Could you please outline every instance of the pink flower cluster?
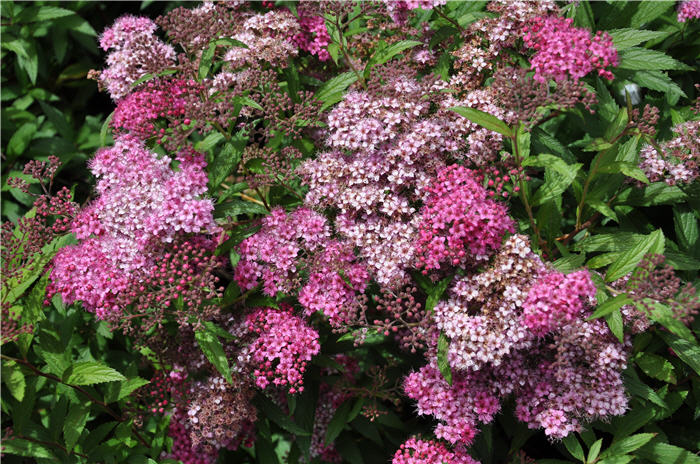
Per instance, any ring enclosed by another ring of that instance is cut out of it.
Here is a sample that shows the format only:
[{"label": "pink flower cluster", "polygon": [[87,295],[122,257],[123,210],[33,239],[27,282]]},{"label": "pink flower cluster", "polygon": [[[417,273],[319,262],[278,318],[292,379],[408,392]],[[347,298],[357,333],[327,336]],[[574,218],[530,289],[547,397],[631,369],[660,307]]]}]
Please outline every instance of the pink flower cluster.
[{"label": "pink flower cluster", "polygon": [[[330,230],[325,217],[306,208],[300,208],[287,215],[282,208],[277,208],[264,218],[261,230],[241,243],[238,248],[241,258],[234,272],[234,278],[243,290],[253,289],[262,279],[264,293],[273,297],[279,292],[290,294],[299,292],[299,300],[308,316],[317,310],[325,313],[332,325],[337,326],[352,319],[357,310],[357,294],[365,291],[369,276],[364,266],[357,263],[352,247],[345,243],[330,239]],[[301,271],[308,273],[308,280],[302,281]]]},{"label": "pink flower cluster", "polygon": [[658,145],[663,153],[658,152],[656,146],[646,145],[640,151],[640,159],[639,166],[651,182],[664,182],[670,185],[683,184],[689,184],[700,177],[700,120],[684,122],[672,128],[677,137]]},{"label": "pink flower cluster", "polygon": [[590,306],[595,300],[596,289],[587,270],[581,270],[567,275],[557,272],[552,272],[540,278],[530,289],[523,305],[523,324],[538,336],[543,336],[550,332],[570,323],[579,318],[585,308]]},{"label": "pink flower cluster", "polygon": [[449,385],[437,368],[435,346],[426,355],[430,363],[407,377],[404,386],[406,394],[417,401],[418,413],[432,415],[441,421],[435,431],[437,436],[451,442],[469,442],[477,431],[478,422],[490,422],[500,406],[500,402],[511,395],[515,398],[517,417],[533,428],[543,427],[547,435],[558,438],[580,429],[583,422],[625,413],[627,402],[621,372],[626,366],[626,346],[619,343],[602,320],[586,321],[591,312],[590,301],[595,290],[586,271],[579,271],[565,276],[546,267],[531,250],[525,236],[514,235],[509,238],[484,272],[459,278],[449,291],[449,298],[435,306],[435,318],[438,326],[449,339],[448,359],[453,375],[453,385]]},{"label": "pink flower cluster", "polygon": [[678,11],[677,22],[685,22],[691,19],[700,19],[700,1],[696,0],[685,0],[687,1],[682,1],[678,7]]},{"label": "pink flower cluster", "polygon": [[[142,139],[148,138],[157,134],[155,123],[159,118],[179,119],[187,124],[185,117],[188,100],[181,97],[195,91],[199,91],[195,82],[178,79],[166,82],[154,81],[147,82],[136,91],[129,94],[119,101],[112,117],[111,126],[117,130],[128,131]],[[161,133],[165,132],[164,128]]]},{"label": "pink flower cluster", "polygon": [[385,0],[384,2],[393,20],[399,24],[406,24],[408,17],[408,12],[415,9],[420,8],[427,10],[433,9],[435,7],[441,6],[446,4],[446,0]]},{"label": "pink flower cluster", "polygon": [[573,26],[573,19],[554,16],[535,17],[524,29],[525,34],[523,38],[526,46],[535,50],[535,54],[531,58],[532,69],[536,71],[534,79],[540,82],[544,82],[550,78],[559,81],[564,80],[568,77],[578,80],[592,71],[597,70],[599,75],[608,79],[613,80],[613,74],[604,68],[618,65],[618,56],[609,34],[599,31],[593,36],[584,28],[577,28]]},{"label": "pink flower cluster", "polygon": [[503,237],[506,232],[514,232],[514,222],[508,215],[505,206],[490,199],[486,190],[479,182],[479,178],[474,172],[459,165],[451,165],[440,170],[433,184],[426,188],[428,197],[422,210],[417,247],[419,264],[426,270],[439,269],[441,263],[458,266],[484,261],[494,251],[500,248]]},{"label": "pink flower cluster", "polygon": [[125,96],[130,92],[132,84],[147,73],[155,74],[174,64],[176,56],[174,48],[170,45],[163,42],[155,36],[156,24],[148,18],[127,15],[118,19],[111,28],[106,29],[100,38],[100,46],[104,51],[112,50],[107,57],[108,67],[101,72],[98,79],[101,85],[105,87],[115,101]]},{"label": "pink flower cluster", "polygon": [[298,49],[290,39],[299,32],[300,27],[295,18],[288,10],[273,10],[262,15],[255,13],[249,16],[243,23],[238,33],[234,34],[232,38],[244,43],[248,48],[236,47],[231,47],[224,56],[224,61],[229,63],[235,69],[246,65],[256,67],[263,61],[275,66],[286,66],[288,58],[298,55]]},{"label": "pink flower cluster", "polygon": [[455,451],[450,451],[442,444],[433,440],[424,440],[417,438],[411,438],[404,442],[396,452],[392,460],[392,464],[478,464],[478,462],[461,450]]},{"label": "pink flower cluster", "polygon": [[256,378],[256,385],[264,390],[271,381],[274,385],[286,386],[291,394],[303,391],[303,376],[307,362],[320,351],[319,337],[317,332],[306,324],[304,320],[292,314],[290,308],[283,308],[279,310],[268,308],[261,308],[247,317],[248,330],[258,335],[254,342],[249,345],[247,350],[256,366],[253,373]]},{"label": "pink flower cluster", "polygon": [[213,233],[219,230],[212,217],[213,205],[210,200],[201,198],[206,191],[207,178],[203,154],[186,151],[178,153],[179,168],[176,172],[170,166],[171,158],[161,157],[145,148],[140,140],[130,135],[122,135],[117,138],[114,147],[101,149],[90,162],[90,169],[98,179],[97,188],[100,197],[81,211],[72,224],[72,231],[82,243],[61,249],[54,259],[51,277],[51,288],[54,293],[60,293],[66,304],[81,300],[85,307],[102,319],[121,310],[115,303],[116,296],[127,288],[131,275],[151,267],[164,251],[165,244],[184,234]]},{"label": "pink flower cluster", "polygon": [[298,20],[301,31],[293,36],[292,40],[299,48],[317,56],[320,61],[326,61],[330,59],[330,55],[326,47],[331,41],[325,25],[325,19],[321,16],[310,16],[302,15]]}]

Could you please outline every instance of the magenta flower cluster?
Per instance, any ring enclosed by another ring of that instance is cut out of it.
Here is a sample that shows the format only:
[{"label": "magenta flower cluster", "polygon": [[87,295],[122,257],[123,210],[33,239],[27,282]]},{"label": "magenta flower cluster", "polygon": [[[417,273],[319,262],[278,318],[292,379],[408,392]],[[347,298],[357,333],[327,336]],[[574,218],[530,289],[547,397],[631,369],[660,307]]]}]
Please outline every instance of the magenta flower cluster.
[{"label": "magenta flower cluster", "polygon": [[599,75],[608,79],[613,80],[613,74],[605,68],[612,66],[616,66],[618,62],[617,50],[613,45],[611,36],[604,32],[598,31],[594,37],[586,28],[578,28],[573,26],[573,19],[554,16],[535,17],[524,29],[525,33],[523,37],[525,45],[535,51],[530,60],[532,68],[535,72],[534,79],[540,82],[544,82],[550,78],[559,81],[572,77],[576,81],[596,69]]},{"label": "magenta flower cluster", "polygon": [[301,31],[293,36],[293,41],[300,49],[308,52],[313,55],[316,55],[320,61],[326,61],[330,59],[330,55],[326,47],[331,41],[325,24],[325,20],[322,16],[304,15],[300,15],[298,21]]},{"label": "magenta flower cluster", "polygon": [[128,288],[133,277],[150,268],[166,251],[168,244],[184,234],[214,233],[219,230],[212,217],[213,205],[211,200],[202,198],[207,189],[204,155],[190,151],[181,151],[176,158],[179,163],[177,172],[170,166],[171,160],[148,150],[138,138],[130,135],[118,136],[114,147],[101,149],[90,162],[90,169],[98,180],[96,189],[99,195],[95,201],[81,211],[72,224],[72,231],[81,242],[77,245],[64,248],[54,257],[50,288],[53,293],[59,293],[66,304],[81,300],[85,307],[102,319],[123,309],[116,302],[117,296]]},{"label": "magenta flower cluster", "polygon": [[580,317],[585,308],[590,306],[595,300],[596,289],[591,280],[587,270],[581,270],[567,275],[557,272],[552,272],[540,278],[530,289],[523,305],[523,324],[538,336],[543,336],[552,331],[571,323]]},{"label": "magenta flower cluster", "polygon": [[[305,309],[306,316],[318,311],[326,315],[332,325],[338,326],[353,319],[357,309],[357,294],[364,292],[370,276],[364,266],[358,263],[352,248],[346,243],[330,238],[330,229],[324,216],[305,208],[300,208],[289,214],[277,207],[264,219],[261,230],[241,243],[238,248],[241,258],[234,272],[234,278],[243,290],[252,289],[262,281],[264,293],[273,297],[279,292],[290,294],[298,293],[299,301]],[[302,271],[307,272],[308,278],[302,279]]]},{"label": "magenta flower cluster", "polygon": [[261,308],[247,317],[247,325],[250,332],[259,335],[248,347],[247,351],[255,365],[253,373],[256,385],[264,390],[271,382],[275,385],[286,387],[291,394],[304,391],[303,377],[307,362],[320,351],[319,336],[317,332],[306,324],[304,320],[293,314],[289,308],[282,308],[278,310],[270,308]]},{"label": "magenta flower cluster", "polygon": [[417,438],[411,438],[399,447],[392,460],[392,464],[479,464],[472,457],[460,450],[454,451],[450,451],[441,443],[434,440],[425,440]]},{"label": "magenta flower cluster", "polygon": [[428,197],[422,210],[418,241],[416,245],[420,265],[427,270],[439,269],[441,263],[454,266],[463,266],[467,263],[477,263],[488,258],[491,253],[499,248],[506,232],[514,232],[514,224],[508,215],[505,206],[490,199],[486,190],[479,182],[479,178],[474,172],[459,165],[451,165],[439,171],[434,183],[426,188]]},{"label": "magenta flower cluster", "polygon": [[677,16],[677,20],[682,23],[692,19],[700,19],[700,1],[696,0],[685,0],[680,3],[678,7]]}]

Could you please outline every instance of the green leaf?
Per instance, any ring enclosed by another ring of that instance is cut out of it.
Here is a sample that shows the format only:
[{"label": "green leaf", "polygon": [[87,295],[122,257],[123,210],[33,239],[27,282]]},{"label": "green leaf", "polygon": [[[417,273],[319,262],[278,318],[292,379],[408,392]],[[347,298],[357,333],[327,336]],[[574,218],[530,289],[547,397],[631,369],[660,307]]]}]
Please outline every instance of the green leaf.
[{"label": "green leaf", "polygon": [[635,164],[628,162],[616,161],[606,165],[598,170],[599,173],[615,174],[620,173],[640,181],[646,184],[650,183],[643,171]]},{"label": "green leaf", "polygon": [[639,357],[636,359],[636,363],[645,374],[653,378],[674,384],[676,383],[676,378],[674,374],[674,367],[669,361],[662,357],[651,353],[641,353]]},{"label": "green leaf", "polygon": [[575,433],[571,433],[563,438],[562,441],[567,450],[575,458],[583,462],[585,459],[584,452],[580,442],[577,438]]},{"label": "green leaf", "polygon": [[209,73],[216,50],[217,46],[216,43],[211,43],[207,49],[203,52],[201,57],[198,71],[198,75],[200,80],[204,79]]},{"label": "green leaf", "polygon": [[626,294],[621,294],[607,300],[597,307],[594,313],[586,320],[590,320],[606,316],[614,311],[618,310],[620,308],[624,305],[633,302]]},{"label": "green leaf", "polygon": [[261,395],[257,398],[256,403],[266,417],[285,430],[297,436],[309,436],[312,434],[298,425],[275,404],[267,398]]},{"label": "green leaf", "polygon": [[663,31],[654,31],[625,28],[623,29],[617,29],[608,31],[612,38],[615,48],[619,51],[627,49],[644,42],[654,39],[659,39],[668,36],[671,32]]},{"label": "green leaf", "polygon": [[652,70],[653,71],[642,70],[632,73],[631,80],[633,81],[642,87],[663,92],[672,92],[681,96],[687,97],[684,91],[664,72]]},{"label": "green leaf", "polygon": [[643,239],[633,247],[623,253],[617,261],[611,264],[607,271],[605,278],[606,282],[611,282],[622,277],[635,269],[637,265],[647,253],[659,254],[663,253],[664,247],[664,237],[662,231],[658,229]]},{"label": "green leaf", "polygon": [[512,137],[514,133],[513,129],[506,123],[495,116],[475,108],[465,107],[455,107],[450,109],[457,113],[475,123],[487,129],[501,134],[507,137]]},{"label": "green leaf", "polygon": [[328,425],[325,436],[325,445],[327,446],[333,443],[345,426],[349,421],[349,417],[353,402],[352,398],[343,402],[336,410],[331,420]]},{"label": "green leaf", "polygon": [[255,442],[256,462],[259,464],[279,464],[279,461],[274,446],[270,440],[263,436],[258,435]]},{"label": "green leaf", "polygon": [[450,276],[443,279],[437,283],[431,286],[429,290],[427,291],[428,295],[426,301],[425,311],[431,312],[442,296],[446,290],[451,281],[453,277]]},{"label": "green leaf", "polygon": [[552,264],[558,271],[566,273],[573,271],[579,268],[584,264],[585,260],[585,254],[576,254],[574,253],[556,260]]},{"label": "green leaf", "polygon": [[601,448],[603,440],[601,437],[600,439],[596,440],[590,447],[586,461],[588,463],[592,463],[596,461],[599,455]]},{"label": "green leaf", "polygon": [[2,440],[2,452],[4,453],[17,455],[25,457],[52,459],[56,459],[51,450],[43,445],[30,441],[22,439],[16,439]]},{"label": "green leaf", "polygon": [[660,51],[636,47],[632,47],[619,52],[619,56],[620,62],[618,67],[621,69],[634,70],[641,70],[645,71],[652,70],[680,70],[689,71],[694,69]]},{"label": "green leaf", "polygon": [[692,343],[673,334],[659,331],[658,334],[667,344],[681,360],[695,371],[700,376],[700,348],[696,343]]},{"label": "green leaf", "polygon": [[700,457],[689,451],[679,447],[658,441],[654,441],[637,450],[636,455],[646,460],[662,464],[700,464]]},{"label": "green leaf", "polygon": [[668,406],[660,396],[652,389],[641,381],[633,370],[628,369],[627,371],[623,372],[625,386],[628,393],[639,397],[649,401],[663,408],[667,408]]},{"label": "green leaf", "polygon": [[248,137],[238,136],[234,139],[228,141],[220,152],[216,154],[214,161],[208,166],[210,190],[218,187],[234,169],[241,160],[243,152],[248,140]]},{"label": "green leaf", "polygon": [[195,339],[203,352],[207,358],[229,383],[233,383],[229,366],[223,346],[218,338],[208,330],[197,330],[195,333]]},{"label": "green leaf", "polygon": [[404,40],[394,43],[375,52],[368,62],[364,70],[364,77],[368,78],[372,68],[385,63],[393,58],[405,50],[422,44],[422,42],[413,40]]},{"label": "green leaf", "polygon": [[75,15],[75,12],[73,11],[53,6],[44,5],[39,7],[33,12],[26,22],[37,22],[55,19],[67,16]]},{"label": "green leaf", "polygon": [[607,324],[611,331],[622,344],[624,340],[623,327],[623,322],[620,310],[616,310],[604,316]]},{"label": "green leaf", "polygon": [[698,242],[700,235],[697,218],[691,210],[677,206],[673,208],[674,218],[674,227],[678,243],[686,250],[690,250],[694,248]]},{"label": "green leaf", "polygon": [[438,341],[437,350],[437,360],[439,369],[442,375],[445,379],[449,385],[452,385],[452,373],[448,358],[449,344],[447,337],[444,333],[440,333]]},{"label": "green leaf", "polygon": [[315,94],[315,98],[322,103],[321,111],[338,102],[342,99],[346,89],[358,79],[357,75],[353,72],[346,72],[336,76],[325,83]]},{"label": "green leaf", "polygon": [[23,400],[26,388],[26,384],[24,375],[17,364],[13,361],[7,362],[3,360],[1,370],[2,380],[6,385],[12,396],[20,402]]},{"label": "green leaf", "polygon": [[635,6],[635,12],[630,20],[630,24],[634,29],[650,23],[665,13],[668,9],[673,7],[673,2],[655,1],[643,1]]},{"label": "green leaf", "polygon": [[63,425],[63,432],[67,451],[70,452],[77,442],[87,422],[90,410],[89,405],[72,404]]},{"label": "green leaf", "polygon": [[657,435],[654,433],[641,433],[639,434],[633,435],[612,443],[613,444],[601,453],[601,458],[627,454],[633,452],[647,443]]},{"label": "green leaf", "polygon": [[215,218],[235,217],[242,214],[251,214],[255,215],[260,214],[264,215],[268,212],[265,207],[256,203],[236,198],[221,204],[215,206],[214,213]]},{"label": "green leaf", "polygon": [[60,136],[68,140],[73,140],[73,129],[66,119],[62,112],[59,111],[49,104],[39,100],[39,103],[44,113],[56,129]]},{"label": "green leaf", "polygon": [[614,210],[604,202],[599,200],[595,200],[587,199],[585,204],[588,206],[607,217],[619,223],[618,217]]},{"label": "green leaf", "polygon": [[[660,324],[674,334],[690,342],[695,343],[695,338],[689,328],[678,319],[669,307],[657,301],[649,299],[644,299],[644,303],[646,303],[647,307],[651,307],[651,311],[648,314],[650,319]],[[640,310],[647,312],[646,307],[641,307]]]},{"label": "green leaf", "polygon": [[612,418],[610,426],[610,430],[614,435],[614,440],[618,440],[625,437],[639,429],[651,421],[654,416],[655,416],[654,407],[650,406],[642,406],[640,405],[629,411],[625,415]]},{"label": "green leaf", "polygon": [[19,127],[14,133],[10,139],[7,146],[7,153],[9,157],[16,157],[22,154],[26,149],[33,138],[37,130],[37,125],[33,122],[26,122]]},{"label": "green leaf", "polygon": [[124,376],[114,369],[106,365],[96,361],[84,361],[77,362],[67,369],[63,374],[64,382],[71,385],[90,385],[100,383],[127,380]]},{"label": "green leaf", "polygon": [[174,74],[179,71],[176,69],[166,69],[155,74],[147,73],[142,76],[131,84],[132,89],[138,86],[143,83],[158,77],[161,77]]},{"label": "green leaf", "polygon": [[119,401],[127,397],[133,392],[141,387],[150,383],[151,382],[147,380],[139,377],[135,377],[119,383],[114,390],[114,392],[109,395],[105,395],[105,402],[108,403]]}]

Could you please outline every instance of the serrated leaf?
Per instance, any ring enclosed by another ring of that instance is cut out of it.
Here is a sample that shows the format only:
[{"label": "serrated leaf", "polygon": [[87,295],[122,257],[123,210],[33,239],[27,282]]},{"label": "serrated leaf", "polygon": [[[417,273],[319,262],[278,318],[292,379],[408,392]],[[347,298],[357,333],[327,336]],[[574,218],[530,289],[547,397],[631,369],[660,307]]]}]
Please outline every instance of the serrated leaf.
[{"label": "serrated leaf", "polygon": [[345,72],[331,79],[322,85],[320,89],[315,94],[315,98],[323,104],[321,111],[330,106],[336,103],[342,99],[346,89],[358,79],[357,75],[353,72]]},{"label": "serrated leaf", "polygon": [[624,326],[620,310],[618,309],[604,316],[607,324],[611,331],[616,337],[621,344],[624,340],[623,326]]},{"label": "serrated leaf", "polygon": [[651,353],[641,353],[641,355],[635,360],[640,369],[647,375],[653,378],[674,384],[676,383],[676,378],[674,374],[674,367],[669,361],[662,357]]},{"label": "serrated leaf", "polygon": [[226,178],[231,173],[241,160],[243,152],[248,140],[247,137],[239,136],[227,142],[219,153],[215,154],[214,161],[208,167],[210,189],[216,189]]},{"label": "serrated leaf", "polygon": [[228,361],[223,346],[218,338],[213,334],[207,330],[197,330],[195,333],[195,338],[200,348],[210,362],[231,385],[233,382]]},{"label": "serrated leaf", "polygon": [[642,87],[663,92],[672,92],[684,97],[688,97],[685,93],[668,75],[663,72],[654,70],[650,71],[644,70],[640,70],[632,73],[631,80],[633,81]]},{"label": "serrated leaf", "polygon": [[621,294],[607,300],[597,307],[594,313],[586,320],[592,320],[601,317],[605,316],[619,309],[624,305],[633,302],[626,294]]},{"label": "serrated leaf", "polygon": [[432,285],[427,292],[428,294],[426,302],[425,310],[429,312],[433,310],[435,306],[442,296],[451,282],[453,277],[450,276],[443,279],[437,283]]},{"label": "serrated leaf", "polygon": [[[680,321],[669,307],[657,301],[649,299],[644,299],[643,301],[651,310],[648,314],[650,319],[660,324],[674,334],[695,344],[695,338],[691,330],[684,324]],[[641,311],[647,312],[646,307],[640,307]]]},{"label": "serrated leaf", "polygon": [[675,230],[678,243],[686,250],[690,250],[694,248],[698,242],[700,235],[697,218],[693,212],[687,209],[676,206],[673,208],[674,218],[674,230]]},{"label": "serrated leaf", "polygon": [[667,408],[668,406],[660,396],[652,389],[641,381],[633,370],[629,370],[623,372],[624,382],[627,392],[632,395],[645,399],[663,408]]},{"label": "serrated leaf", "polygon": [[562,439],[562,441],[568,452],[577,459],[581,461],[585,461],[584,451],[581,444],[577,438],[575,433],[571,433]]},{"label": "serrated leaf", "polygon": [[553,262],[552,265],[558,270],[565,273],[573,271],[579,268],[584,264],[585,260],[585,254],[575,254],[575,253],[568,256],[560,258]]},{"label": "serrated leaf", "polygon": [[28,457],[50,459],[56,459],[49,448],[43,445],[23,439],[13,438],[15,439],[2,440],[2,452],[4,453]]},{"label": "serrated leaf", "polygon": [[39,103],[44,113],[56,129],[60,136],[68,140],[73,140],[73,129],[66,119],[62,112],[59,111],[54,107],[43,101],[39,100]]},{"label": "serrated leaf", "polygon": [[594,463],[597,459],[599,455],[601,448],[603,440],[601,437],[600,439],[596,440],[590,447],[586,461],[588,463]]},{"label": "serrated leaf", "polygon": [[25,377],[18,365],[13,361],[8,361],[10,362],[3,361],[1,369],[2,380],[6,385],[11,394],[17,401],[21,402],[24,397],[26,386]]},{"label": "serrated leaf", "polygon": [[141,387],[150,383],[151,382],[147,380],[139,377],[135,377],[122,382],[115,388],[114,395],[109,397],[105,396],[105,402],[109,403],[122,400]]},{"label": "serrated leaf", "polygon": [[127,379],[123,375],[114,369],[104,364],[97,361],[84,361],[77,362],[67,369],[63,374],[64,382],[71,385],[90,385],[100,383],[116,381],[122,381]]},{"label": "serrated leaf", "polygon": [[700,376],[700,348],[697,343],[692,343],[673,334],[659,331],[658,334],[684,363],[690,367]]},{"label": "serrated leaf", "polygon": [[214,213],[214,218],[222,218],[230,216],[235,217],[242,214],[260,214],[264,215],[268,212],[265,207],[256,203],[239,199],[233,199],[215,206]]},{"label": "serrated leaf", "polygon": [[616,174],[620,173],[640,181],[646,184],[649,184],[649,180],[641,169],[635,164],[628,162],[620,161],[616,161],[603,166],[597,171],[600,173]]},{"label": "serrated leaf", "polygon": [[349,417],[353,402],[352,398],[343,402],[336,410],[331,420],[328,425],[325,436],[325,445],[327,446],[333,443],[345,426],[349,421]]},{"label": "serrated leaf", "polygon": [[26,149],[33,138],[37,130],[37,125],[33,122],[26,122],[19,127],[12,135],[8,143],[6,151],[8,156],[15,157],[21,155]]},{"label": "serrated leaf", "polygon": [[285,430],[297,436],[309,436],[312,434],[298,425],[275,404],[270,400],[263,396],[259,396],[256,402],[263,413],[265,418],[266,417]]},{"label": "serrated leaf", "polygon": [[507,137],[512,137],[514,133],[512,129],[506,123],[495,116],[475,108],[465,107],[455,107],[450,109],[478,125],[490,130],[501,134]]},{"label": "serrated leaf", "polygon": [[645,255],[649,253],[656,254],[662,254],[664,250],[664,237],[662,231],[659,229],[650,234],[629,250],[623,252],[619,259],[611,264],[606,274],[605,281],[610,282],[616,280],[633,271]]},{"label": "serrated leaf", "polygon": [[624,455],[633,452],[647,443],[657,435],[654,433],[642,433],[633,435],[612,443],[610,447],[609,447],[601,453],[601,458],[605,458],[618,455]]},{"label": "serrated leaf", "polygon": [[89,405],[75,404],[71,404],[70,408],[63,425],[63,432],[67,451],[70,452],[77,442],[80,437],[83,430],[88,419],[90,409]]},{"label": "serrated leaf", "polygon": [[402,40],[381,49],[375,52],[368,62],[364,70],[364,74],[365,78],[369,77],[371,69],[387,62],[402,52],[408,49],[422,44],[422,42],[413,40]]},{"label": "serrated leaf", "polygon": [[607,217],[619,223],[618,217],[614,210],[604,202],[599,200],[592,200],[588,199],[585,204],[593,209]]},{"label": "serrated leaf", "polygon": [[668,9],[673,7],[673,2],[653,1],[642,1],[635,7],[635,11],[630,21],[630,25],[634,28],[637,28],[653,21],[665,13]]},{"label": "serrated leaf", "polygon": [[618,51],[623,50],[653,39],[663,38],[669,35],[671,32],[663,31],[640,30],[638,29],[625,28],[623,29],[617,29],[608,31],[613,40],[613,44]]},{"label": "serrated leaf", "polygon": [[636,47],[632,47],[619,52],[619,63],[618,68],[629,70],[641,70],[645,71],[652,70],[682,70],[687,71],[692,70],[692,68],[664,53],[656,50],[647,49]]},{"label": "serrated leaf", "polygon": [[449,364],[448,354],[449,348],[449,341],[444,333],[441,333],[438,339],[437,350],[437,359],[438,367],[442,375],[445,379],[449,385],[452,385],[452,373],[451,368]]},{"label": "serrated leaf", "polygon": [[683,464],[700,464],[700,457],[689,451],[680,447],[658,441],[654,441],[638,449],[635,454],[643,459],[660,464],[682,463]]}]

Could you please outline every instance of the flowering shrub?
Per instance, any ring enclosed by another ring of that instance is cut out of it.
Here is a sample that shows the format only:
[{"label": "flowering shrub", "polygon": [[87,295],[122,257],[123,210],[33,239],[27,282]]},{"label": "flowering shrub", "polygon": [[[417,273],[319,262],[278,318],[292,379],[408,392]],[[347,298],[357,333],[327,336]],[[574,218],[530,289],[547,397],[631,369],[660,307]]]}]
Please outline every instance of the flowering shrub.
[{"label": "flowering shrub", "polygon": [[[97,38],[107,65],[87,74],[110,96],[114,111],[103,126],[103,144],[86,163],[92,175],[75,189],[57,157],[29,161],[23,171],[3,171],[3,189],[32,206],[20,220],[2,224],[3,458],[44,462],[186,462],[465,464],[497,462],[697,462],[697,438],[689,431],[698,408],[697,272],[700,267],[698,163],[700,106],[696,81],[697,2],[659,3],[375,1],[206,3],[191,8],[179,6],[154,19],[125,13]],[[9,21],[70,16],[61,6],[2,6]],[[2,43],[27,67],[20,39]],[[69,123],[50,111],[47,123],[59,129]]]}]

